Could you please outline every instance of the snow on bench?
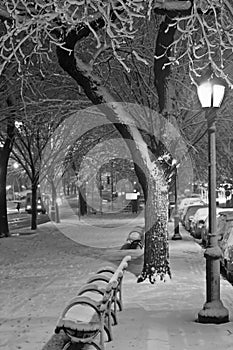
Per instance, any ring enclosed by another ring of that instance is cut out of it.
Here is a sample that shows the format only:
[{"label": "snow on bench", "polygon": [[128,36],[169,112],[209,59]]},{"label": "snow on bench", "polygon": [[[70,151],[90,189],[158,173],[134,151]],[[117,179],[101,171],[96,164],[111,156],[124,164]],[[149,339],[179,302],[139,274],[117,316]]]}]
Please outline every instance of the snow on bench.
[{"label": "snow on bench", "polygon": [[70,301],[63,311],[56,325],[55,333],[59,333],[62,329],[71,341],[66,344],[63,350],[68,350],[72,343],[92,344],[97,350],[104,350],[104,344],[105,340],[110,341],[113,339],[112,330],[112,325],[117,324],[117,306],[120,311],[122,310],[122,283],[124,271],[128,267],[128,263],[131,259],[131,256],[125,256],[115,271],[112,267],[105,267],[98,270],[97,273],[90,277],[85,285],[80,288],[77,296]]}]

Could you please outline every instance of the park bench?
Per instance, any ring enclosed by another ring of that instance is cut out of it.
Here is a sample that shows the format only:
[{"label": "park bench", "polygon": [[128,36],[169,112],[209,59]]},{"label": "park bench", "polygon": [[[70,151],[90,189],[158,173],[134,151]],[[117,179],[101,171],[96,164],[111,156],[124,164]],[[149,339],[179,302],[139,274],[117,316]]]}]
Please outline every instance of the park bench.
[{"label": "park bench", "polygon": [[135,226],[130,232],[127,237],[126,242],[122,245],[121,250],[130,249],[142,249],[144,245],[144,231],[145,231],[144,227],[139,226]]},{"label": "park bench", "polygon": [[117,324],[117,305],[120,312],[122,309],[122,281],[124,272],[131,258],[130,256],[125,256],[115,271],[112,267],[105,267],[98,270],[97,273],[90,277],[85,285],[84,285],[78,290],[77,295],[68,304],[63,311],[56,325],[55,333],[59,333],[62,329],[70,340],[62,350],[68,350],[70,346],[74,343],[90,344],[99,350],[104,350],[104,346],[105,340],[110,341],[113,339],[112,330],[112,325]]}]

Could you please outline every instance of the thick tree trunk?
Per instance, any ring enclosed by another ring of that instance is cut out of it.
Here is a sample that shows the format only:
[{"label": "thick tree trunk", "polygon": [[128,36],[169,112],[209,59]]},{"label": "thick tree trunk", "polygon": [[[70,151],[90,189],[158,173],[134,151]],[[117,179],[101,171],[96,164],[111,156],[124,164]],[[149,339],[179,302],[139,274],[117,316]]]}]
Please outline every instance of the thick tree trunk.
[{"label": "thick tree trunk", "polygon": [[156,179],[149,174],[148,179],[148,197],[146,202],[145,217],[145,251],[144,264],[142,272],[138,278],[138,282],[143,282],[147,277],[151,283],[155,283],[157,274],[161,280],[167,275],[171,276],[168,261],[168,232],[167,228],[168,216],[168,199],[167,188],[162,171],[161,172]]},{"label": "thick tree trunk", "polygon": [[6,186],[7,166],[9,157],[9,153],[7,150],[3,149],[0,152],[0,237],[3,237],[10,236],[7,217],[7,211],[6,192]]},{"label": "thick tree trunk", "polygon": [[37,185],[33,184],[32,187],[32,206],[31,223],[31,230],[36,230],[37,228]]}]

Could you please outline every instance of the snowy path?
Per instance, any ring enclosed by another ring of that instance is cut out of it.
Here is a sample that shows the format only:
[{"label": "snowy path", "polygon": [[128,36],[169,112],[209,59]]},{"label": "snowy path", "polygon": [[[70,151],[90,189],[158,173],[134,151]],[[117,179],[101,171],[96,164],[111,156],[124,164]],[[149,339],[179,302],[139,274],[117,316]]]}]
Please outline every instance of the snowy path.
[{"label": "snowy path", "polygon": [[54,224],[57,229],[61,232],[67,237],[76,242],[93,247],[106,248],[120,247],[125,241],[130,231],[136,226],[144,226],[144,212],[139,213],[141,214],[135,215],[132,214],[127,216],[118,218],[114,218],[114,215],[106,217],[104,214],[102,219],[100,216],[96,217],[94,215],[87,217],[82,217],[80,221],[76,215],[71,215],[67,218],[63,218],[60,224]]},{"label": "snowy path", "polygon": [[[78,288],[101,266],[110,265],[117,265],[125,252],[114,248],[120,245],[131,227],[122,221],[121,225],[113,220],[98,225],[93,218],[92,224],[88,223],[90,231],[81,227],[75,232],[77,222],[73,222],[68,231],[73,235],[72,240],[66,237],[51,224],[42,224],[36,235],[16,237],[0,240],[0,261],[1,265],[0,276],[0,349],[7,350],[42,350],[43,345],[47,342],[53,333],[55,323],[64,306],[75,294]],[[230,312],[230,322],[222,325],[203,325],[195,322],[196,317],[205,302],[205,261],[202,248],[185,232],[181,231],[183,241],[169,241],[170,247],[170,259],[172,274],[172,279],[152,285],[148,282],[136,283],[136,275],[142,270],[142,251],[132,251],[133,259],[125,276],[123,284],[123,295],[124,309],[119,315],[119,324],[113,328],[114,341],[106,344],[106,350],[233,350],[233,293],[232,286],[225,280],[221,278],[221,299]],[[116,226],[117,231],[112,235],[112,227],[108,225]],[[173,231],[173,222],[169,229]],[[131,226],[136,226],[134,221]],[[77,243],[75,239],[82,241]],[[107,229],[106,233],[103,228]]]},{"label": "snowy path", "polygon": [[[233,350],[233,288],[228,281],[221,278],[221,298],[224,304],[229,310],[231,322],[220,325],[209,324],[205,325],[195,322],[198,313],[202,308],[205,301],[205,260],[203,256],[203,249],[189,237],[187,233],[182,232],[183,237],[183,241],[170,241],[172,279],[165,282],[159,282],[154,285],[147,283],[143,283],[136,286],[132,294],[132,286],[136,279],[129,273],[125,276],[124,283],[124,310],[120,315],[120,321],[118,326],[114,330],[114,350],[130,349],[141,350]],[[106,346],[106,350],[112,349],[111,342]],[[127,329],[127,336],[125,336],[124,329]]]}]

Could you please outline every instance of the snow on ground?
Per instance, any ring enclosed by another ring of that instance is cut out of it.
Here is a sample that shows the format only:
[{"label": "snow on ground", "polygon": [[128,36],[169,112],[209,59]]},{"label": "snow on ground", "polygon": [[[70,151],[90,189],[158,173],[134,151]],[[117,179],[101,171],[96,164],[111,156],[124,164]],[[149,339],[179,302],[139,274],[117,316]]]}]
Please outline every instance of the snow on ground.
[{"label": "snow on ground", "polygon": [[137,215],[129,214],[116,214],[96,215],[81,217],[81,220],[79,220],[77,215],[73,214],[74,215],[62,219],[61,223],[57,224],[54,224],[60,232],[61,232],[67,237],[76,242],[84,244],[89,246],[103,248],[103,247],[107,248],[120,247],[126,239],[129,233],[134,227],[139,226],[144,226],[144,216],[143,211]]},{"label": "snow on ground", "polygon": [[120,321],[118,326],[114,329],[116,342],[107,344],[106,350],[134,349],[153,350],[233,350],[233,325],[232,321],[233,301],[232,287],[229,282],[221,278],[221,298],[224,305],[228,308],[230,315],[230,322],[221,325],[207,324],[201,324],[196,321],[198,312],[201,310],[206,299],[205,280],[205,260],[203,257],[203,249],[181,228],[183,239],[182,241],[169,241],[170,245],[170,256],[172,275],[172,279],[152,285],[147,282],[137,285],[133,290],[134,277],[128,271],[124,279],[124,293],[125,309],[120,315]]},{"label": "snow on ground", "polygon": [[[1,268],[0,291],[0,349],[7,350],[41,350],[43,346],[51,337],[58,317],[65,305],[75,294],[78,288],[101,266],[109,265],[116,266],[120,261],[124,252],[117,249],[125,238],[131,227],[126,221],[103,220],[99,226],[96,218],[92,218],[92,223],[83,224],[83,229],[73,231],[76,225],[75,221],[70,223],[70,227],[67,231],[73,234],[72,240],[65,235],[50,223],[42,224],[34,235],[5,238],[0,240],[0,256]],[[106,344],[106,350],[192,350],[233,350],[233,326],[232,321],[233,299],[232,286],[225,280],[221,278],[221,296],[224,304],[230,312],[230,322],[222,325],[205,325],[195,322],[197,314],[205,302],[205,261],[202,248],[182,229],[183,241],[169,241],[172,279],[152,285],[148,282],[136,284],[136,275],[140,273],[142,266],[142,251],[132,251],[133,259],[125,275],[123,283],[123,295],[124,309],[119,315],[119,324],[113,328],[113,341]],[[112,234],[112,227],[108,225],[117,226],[117,233]],[[131,224],[142,223],[140,216]],[[173,228],[170,222],[171,237]],[[104,227],[110,230],[105,233]]]},{"label": "snow on ground", "polygon": [[[84,284],[88,277],[92,274],[101,266],[111,265],[115,267],[126,253],[112,248],[116,245],[119,247],[123,244],[131,228],[135,226],[134,219],[132,225],[128,225],[124,216],[121,222],[107,219],[104,223],[102,218],[98,224],[88,223],[83,220],[76,233],[72,228],[77,226],[73,219],[58,225],[68,227],[67,233],[75,233],[71,240],[60,231],[51,223],[40,225],[35,234],[0,239],[0,261],[1,265],[0,280],[0,349],[9,350],[21,349],[26,350],[40,350],[53,333],[58,316],[67,302],[74,296],[76,291]],[[111,224],[118,228],[113,234],[109,227],[104,231],[102,226]],[[31,233],[30,229],[21,229],[16,232]],[[135,254],[142,254],[141,252]]]}]

